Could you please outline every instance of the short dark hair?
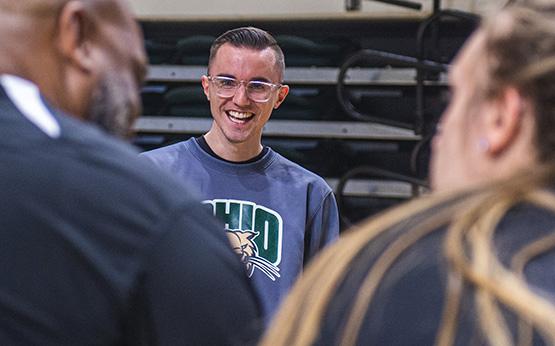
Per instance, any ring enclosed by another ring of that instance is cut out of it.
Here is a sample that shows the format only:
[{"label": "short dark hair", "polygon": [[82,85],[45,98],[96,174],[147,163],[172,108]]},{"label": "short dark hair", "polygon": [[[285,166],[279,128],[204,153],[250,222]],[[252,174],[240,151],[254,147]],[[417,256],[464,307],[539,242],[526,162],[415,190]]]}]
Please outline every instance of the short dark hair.
[{"label": "short dark hair", "polygon": [[210,53],[208,67],[209,71],[212,62],[221,46],[228,43],[236,47],[240,47],[249,48],[255,50],[263,50],[270,47],[274,52],[276,63],[280,77],[280,82],[282,81],[285,68],[285,61],[283,52],[274,37],[264,30],[254,27],[241,27],[227,31],[218,37],[213,43],[210,49]]}]

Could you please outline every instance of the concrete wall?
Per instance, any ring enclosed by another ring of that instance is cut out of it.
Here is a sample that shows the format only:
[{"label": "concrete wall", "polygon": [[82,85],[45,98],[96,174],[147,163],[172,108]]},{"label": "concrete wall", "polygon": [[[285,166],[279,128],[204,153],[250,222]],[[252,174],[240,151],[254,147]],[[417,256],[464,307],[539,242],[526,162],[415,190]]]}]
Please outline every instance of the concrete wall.
[{"label": "concrete wall", "polygon": [[[424,11],[419,12],[381,3],[366,0],[362,0],[362,7],[360,11],[349,12],[345,10],[345,0],[211,0],[129,0],[133,9],[139,18],[146,19],[210,20],[225,19],[243,19],[248,18],[267,19],[308,18],[354,18],[367,17],[371,18],[382,17],[420,17],[429,14],[432,6],[432,0],[411,0],[424,5]],[[496,9],[503,5],[507,0],[442,0],[442,8],[454,8],[483,14]]]}]

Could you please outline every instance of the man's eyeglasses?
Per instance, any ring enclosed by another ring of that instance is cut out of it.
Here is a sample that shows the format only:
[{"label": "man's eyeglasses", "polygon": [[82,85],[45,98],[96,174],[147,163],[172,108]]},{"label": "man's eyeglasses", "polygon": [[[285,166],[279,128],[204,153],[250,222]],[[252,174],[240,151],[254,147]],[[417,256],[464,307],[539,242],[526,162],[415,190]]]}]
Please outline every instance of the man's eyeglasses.
[{"label": "man's eyeglasses", "polygon": [[221,76],[207,76],[208,80],[213,83],[216,89],[216,93],[219,97],[226,98],[233,97],[241,84],[245,85],[246,94],[253,102],[267,102],[271,97],[273,91],[281,87],[281,84],[276,84],[260,81],[246,81],[242,80],[240,81],[234,78]]}]

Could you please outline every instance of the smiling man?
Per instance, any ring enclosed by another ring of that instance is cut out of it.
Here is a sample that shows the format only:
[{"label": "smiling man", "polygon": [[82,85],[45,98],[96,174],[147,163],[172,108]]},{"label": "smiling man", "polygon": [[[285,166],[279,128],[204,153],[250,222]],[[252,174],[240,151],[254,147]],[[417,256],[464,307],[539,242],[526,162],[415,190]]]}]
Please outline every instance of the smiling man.
[{"label": "smiling man", "polygon": [[202,85],[214,119],[210,130],[203,136],[143,154],[158,165],[172,172],[180,179],[197,188],[205,203],[225,224],[227,234],[235,251],[240,255],[259,295],[267,318],[271,316],[307,262],[319,250],[337,238],[339,230],[337,207],[332,191],[322,178],[283,157],[261,143],[262,131],[273,110],[279,107],[289,93],[289,86],[282,84],[285,66],[283,53],[273,37],[265,31],[250,26],[228,31],[215,40],[211,48],[207,75],[202,77]]}]

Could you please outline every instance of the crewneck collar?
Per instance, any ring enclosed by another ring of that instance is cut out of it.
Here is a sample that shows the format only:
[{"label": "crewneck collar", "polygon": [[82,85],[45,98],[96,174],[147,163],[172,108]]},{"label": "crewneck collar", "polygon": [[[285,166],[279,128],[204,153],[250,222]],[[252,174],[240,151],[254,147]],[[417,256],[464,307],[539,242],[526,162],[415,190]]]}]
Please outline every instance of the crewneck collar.
[{"label": "crewneck collar", "polygon": [[202,150],[214,157],[221,160],[222,161],[230,163],[241,164],[246,164],[251,163],[257,161],[263,157],[267,152],[269,148],[267,146],[263,146],[262,150],[259,154],[252,158],[247,160],[238,162],[234,162],[229,160],[227,160],[221,157],[214,152],[207,142],[205,137],[203,136],[199,136],[201,137],[196,137],[195,140]]},{"label": "crewneck collar", "polygon": [[223,173],[234,175],[242,175],[259,174],[262,172],[275,161],[278,156],[269,146],[267,152],[254,162],[244,163],[235,163],[221,160],[212,156],[202,149],[195,138],[192,138],[186,142],[188,148],[195,157],[205,166]]}]

